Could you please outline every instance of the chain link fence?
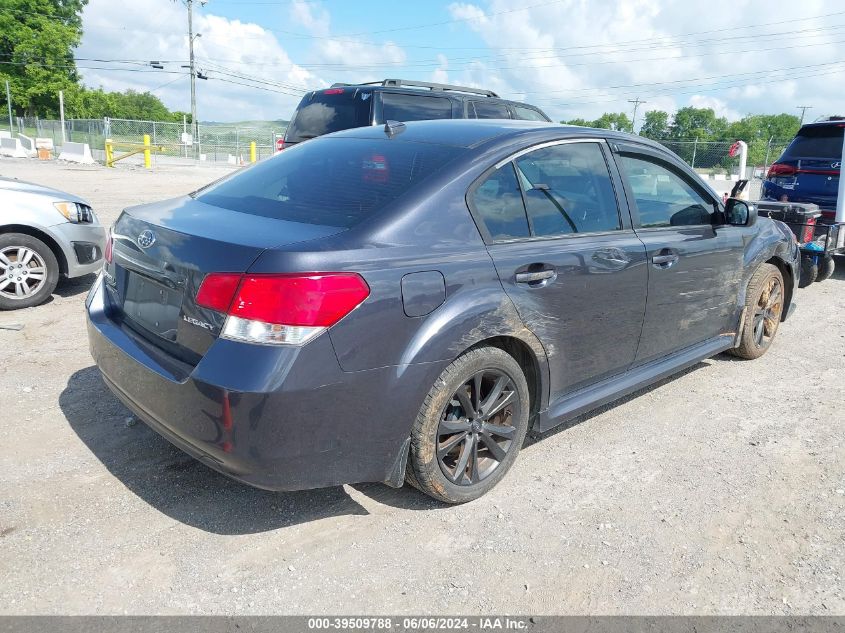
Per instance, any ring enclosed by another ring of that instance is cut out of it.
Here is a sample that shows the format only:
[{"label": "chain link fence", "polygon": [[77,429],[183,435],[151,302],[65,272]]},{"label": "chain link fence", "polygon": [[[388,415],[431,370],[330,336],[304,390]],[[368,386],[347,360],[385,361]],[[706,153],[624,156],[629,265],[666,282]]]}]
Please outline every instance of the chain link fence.
[{"label": "chain link fence", "polygon": [[120,145],[141,145],[144,135],[149,135],[151,144],[161,149],[153,153],[153,161],[158,164],[188,161],[240,163],[250,161],[250,143],[256,142],[256,156],[258,160],[271,156],[274,152],[276,138],[284,135],[285,127],[269,123],[264,127],[247,127],[232,125],[199,124],[199,139],[185,138],[191,131],[190,126],[184,123],[112,119],[69,119],[64,122],[64,137],[61,121],[19,117],[17,121],[17,131],[30,137],[51,138],[55,147],[61,146],[64,141],[85,143],[89,145],[95,158],[102,161],[105,157],[105,140],[109,139],[117,145],[117,154],[121,153]]},{"label": "chain link fence", "polygon": [[[104,161],[105,140],[110,139],[118,145],[118,154],[122,153],[119,144],[142,144],[144,135],[149,135],[152,145],[162,149],[153,153],[153,160],[157,165],[177,162],[244,163],[250,161],[250,143],[255,142],[257,159],[269,157],[274,153],[276,138],[283,136],[285,129],[283,125],[268,122],[265,126],[242,126],[227,124],[199,124],[199,139],[186,139],[185,135],[192,131],[186,123],[146,121],[106,118],[102,119],[70,119],[65,121],[64,137],[67,141],[87,143],[98,160]],[[711,180],[729,180],[739,176],[739,156],[732,157],[728,154],[733,141],[661,140],[657,141],[677,154],[702,176]],[[783,152],[792,139],[748,140],[747,172],[743,177],[749,179],[752,198],[760,189],[760,184],[770,166]],[[18,117],[17,123],[18,132],[31,137],[51,138],[56,147],[62,146],[63,139],[61,122],[54,120]],[[127,160],[136,162],[141,159],[134,157]]]}]

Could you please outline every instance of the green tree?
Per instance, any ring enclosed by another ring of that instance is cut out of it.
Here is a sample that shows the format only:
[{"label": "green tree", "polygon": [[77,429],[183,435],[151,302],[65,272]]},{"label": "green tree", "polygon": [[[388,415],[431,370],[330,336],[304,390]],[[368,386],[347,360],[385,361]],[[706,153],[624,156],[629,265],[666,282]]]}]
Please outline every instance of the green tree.
[{"label": "green tree", "polygon": [[568,125],[572,125],[584,127],[593,127],[593,122],[582,118],[577,118],[567,121],[561,121],[562,124]]},{"label": "green tree", "polygon": [[625,113],[605,113],[596,120],[590,121],[582,118],[578,118],[567,121],[562,121],[564,124],[622,131],[630,131],[631,127],[631,122]]},{"label": "green tree", "polygon": [[605,113],[592,123],[594,128],[606,129],[631,132],[632,122],[625,113]]},{"label": "green tree", "polygon": [[669,136],[669,113],[658,110],[653,110],[645,113],[644,122],[639,133],[640,135],[650,139],[659,140],[667,139]]},{"label": "green tree", "polygon": [[669,138],[676,140],[690,140],[697,139],[701,141],[723,140],[729,125],[726,119],[722,117],[717,117],[713,109],[703,108],[686,107],[678,110],[675,114],[669,130]]},{"label": "green tree", "polygon": [[[82,33],[81,12],[88,0],[0,0],[0,81],[9,80],[14,112],[18,115],[56,115],[57,109],[58,91],[72,89],[79,82],[72,50],[80,43]],[[5,105],[5,91],[1,91],[3,104]]]}]

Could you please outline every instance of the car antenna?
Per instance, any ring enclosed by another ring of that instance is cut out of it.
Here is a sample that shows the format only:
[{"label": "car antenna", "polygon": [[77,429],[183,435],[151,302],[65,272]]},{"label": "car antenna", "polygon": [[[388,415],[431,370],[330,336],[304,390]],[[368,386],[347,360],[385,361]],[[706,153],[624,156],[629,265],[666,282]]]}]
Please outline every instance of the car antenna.
[{"label": "car antenna", "polygon": [[384,131],[387,135],[390,138],[402,132],[406,129],[406,125],[401,122],[393,120],[387,120],[385,124]]}]

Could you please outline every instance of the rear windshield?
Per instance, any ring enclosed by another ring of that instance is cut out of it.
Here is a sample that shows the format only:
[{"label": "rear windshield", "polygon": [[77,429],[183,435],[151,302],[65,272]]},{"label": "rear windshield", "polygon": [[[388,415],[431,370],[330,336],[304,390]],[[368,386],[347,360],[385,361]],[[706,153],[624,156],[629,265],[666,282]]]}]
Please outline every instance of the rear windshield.
[{"label": "rear windshield", "polygon": [[334,89],[329,92],[317,92],[305,96],[299,106],[296,113],[287,130],[285,137],[286,142],[299,142],[337,131],[370,125],[371,115],[372,92],[358,89]]},{"label": "rear windshield", "polygon": [[813,158],[838,159],[842,157],[844,128],[837,125],[827,125],[822,126],[802,128],[785,153],[785,157],[792,158]]},{"label": "rear windshield", "polygon": [[349,228],[374,215],[410,189],[418,185],[444,167],[465,150],[457,147],[381,139],[334,138],[329,137],[296,146],[193,194],[202,202],[239,212],[303,223]]}]

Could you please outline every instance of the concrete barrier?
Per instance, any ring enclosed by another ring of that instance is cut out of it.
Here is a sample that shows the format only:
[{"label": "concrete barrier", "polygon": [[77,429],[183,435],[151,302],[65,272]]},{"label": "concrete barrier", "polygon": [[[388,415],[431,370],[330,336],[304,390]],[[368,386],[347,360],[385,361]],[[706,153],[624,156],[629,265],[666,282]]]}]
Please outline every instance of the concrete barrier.
[{"label": "concrete barrier", "polygon": [[16,158],[26,158],[31,156],[30,152],[23,147],[20,139],[14,138],[2,137],[0,140],[0,154],[4,156]]},{"label": "concrete barrier", "polygon": [[92,164],[96,162],[92,156],[89,144],[69,142],[65,142],[61,149],[61,152],[58,158],[65,161],[88,164]]},{"label": "concrete barrier", "polygon": [[29,157],[33,157],[37,155],[37,150],[35,142],[33,138],[27,136],[22,134],[18,134],[18,139],[20,140],[22,148],[28,153]]},{"label": "concrete barrier", "polygon": [[52,151],[55,149],[53,139],[51,138],[47,138],[35,137],[35,143],[36,149],[46,149]]},{"label": "concrete barrier", "polygon": [[11,138],[11,133],[8,131],[4,130],[0,130],[0,139],[5,138]]}]

